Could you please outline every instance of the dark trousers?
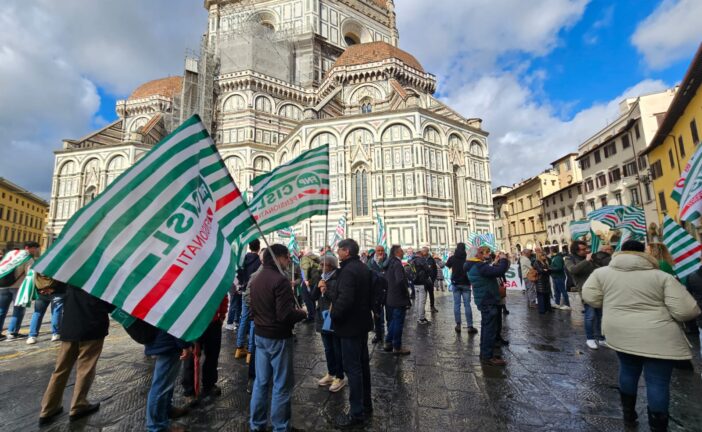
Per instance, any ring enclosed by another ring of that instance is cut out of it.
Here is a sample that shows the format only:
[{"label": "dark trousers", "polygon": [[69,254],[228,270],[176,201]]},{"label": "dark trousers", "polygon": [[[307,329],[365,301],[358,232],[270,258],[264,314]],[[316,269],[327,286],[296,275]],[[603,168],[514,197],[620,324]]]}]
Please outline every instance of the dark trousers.
[{"label": "dark trousers", "polygon": [[373,309],[374,329],[375,335],[381,339],[385,333],[384,331],[385,327],[385,306],[383,305],[376,304]]},{"label": "dark trousers", "polygon": [[310,292],[304,283],[301,288],[302,296],[303,301],[307,309],[307,320],[313,320],[316,315],[316,307],[315,303],[312,299]]},{"label": "dark trousers", "polygon": [[403,306],[399,308],[389,308],[388,317],[388,332],[384,342],[391,343],[394,349],[398,349],[402,348],[402,338],[404,322],[405,322],[406,310]]},{"label": "dark trousers", "polygon": [[544,314],[551,311],[552,309],[550,301],[550,292],[537,292],[538,308],[539,314]]},{"label": "dark trousers", "polygon": [[371,379],[369,362],[368,341],[367,333],[363,336],[354,338],[341,338],[341,343],[343,362],[343,369],[347,376],[350,392],[349,391],[350,415],[361,418],[364,414],[364,408],[368,409],[372,408],[371,389]]},{"label": "dark trousers", "polygon": [[497,308],[498,312],[496,318],[496,340],[498,341],[502,340],[503,319],[502,312],[504,305],[498,305]]},{"label": "dark trousers", "polygon": [[498,321],[498,317],[501,311],[499,305],[496,304],[480,305],[481,319],[480,346],[480,355],[481,359],[486,360],[490,359],[494,357],[494,346],[497,335]]},{"label": "dark trousers", "polygon": [[429,298],[430,304],[430,309],[434,309],[435,304],[434,287],[433,283],[428,283],[424,285]]},{"label": "dark trousers", "polygon": [[621,392],[628,395],[637,395],[638,383],[643,371],[646,386],[648,406],[653,413],[668,413],[670,396],[670,385],[673,369],[674,361],[670,360],[649,358],[617,352],[620,366],[619,377],[619,383]]},{"label": "dark trousers", "polygon": [[328,374],[340,379],[344,379],[343,361],[341,343],[341,339],[333,333],[322,331],[321,336],[324,348],[327,365]]},{"label": "dark trousers", "polygon": [[[201,391],[206,392],[212,390],[218,379],[217,367],[221,346],[222,328],[222,323],[218,321],[210,323],[210,324],[198,341],[201,347],[201,352],[205,358],[201,368],[202,372],[202,384]],[[184,361],[184,369],[182,383],[185,396],[193,396],[195,392],[194,385],[194,359],[192,355],[188,360]]]},{"label": "dark trousers", "polygon": [[227,324],[231,325],[235,323],[239,324],[241,314],[242,306],[242,294],[236,294],[229,292],[229,302],[227,320]]}]

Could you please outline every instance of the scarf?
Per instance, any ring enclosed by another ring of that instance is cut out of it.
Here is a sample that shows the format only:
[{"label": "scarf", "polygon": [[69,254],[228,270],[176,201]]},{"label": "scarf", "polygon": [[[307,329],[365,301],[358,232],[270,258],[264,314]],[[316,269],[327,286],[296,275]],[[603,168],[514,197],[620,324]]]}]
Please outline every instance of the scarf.
[{"label": "scarf", "polygon": [[322,273],[322,280],[327,281],[336,273],[336,269],[330,272],[326,272]]}]

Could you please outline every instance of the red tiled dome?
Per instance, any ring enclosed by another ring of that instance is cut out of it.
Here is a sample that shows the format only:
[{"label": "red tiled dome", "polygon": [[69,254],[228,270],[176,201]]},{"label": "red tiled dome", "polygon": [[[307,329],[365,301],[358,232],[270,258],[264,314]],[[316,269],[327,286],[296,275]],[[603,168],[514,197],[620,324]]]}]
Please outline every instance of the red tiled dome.
[{"label": "red tiled dome", "polygon": [[156,95],[171,98],[180,93],[182,89],[183,82],[183,78],[179,76],[174,76],[150,81],[141,85],[131,93],[128,99],[131,100],[144,98]]}]

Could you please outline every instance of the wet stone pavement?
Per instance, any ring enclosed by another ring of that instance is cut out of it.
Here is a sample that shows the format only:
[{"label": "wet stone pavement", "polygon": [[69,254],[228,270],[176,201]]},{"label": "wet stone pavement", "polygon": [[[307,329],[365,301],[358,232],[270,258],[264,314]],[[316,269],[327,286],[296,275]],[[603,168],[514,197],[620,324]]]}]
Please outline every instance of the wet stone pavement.
[{"label": "wet stone pavement", "polygon": [[[424,327],[417,324],[414,311],[408,315],[405,331],[406,346],[412,350],[411,356],[399,358],[386,354],[379,347],[371,347],[372,392],[375,412],[365,431],[482,431],[622,431],[617,384],[617,364],[614,352],[605,348],[590,352],[584,345],[583,315],[577,297],[572,312],[558,311],[543,317],[526,307],[524,296],[519,292],[511,292],[507,301],[511,314],[505,318],[506,337],[512,342],[502,353],[509,365],[503,369],[480,365],[478,337],[454,331],[451,293],[437,293],[438,313],[432,315],[432,324]],[[142,347],[131,340],[117,324],[113,324],[98,366],[97,376],[90,394],[91,400],[102,402],[100,412],[69,425],[67,413],[44,431],[144,431],[145,404],[150,382],[152,362],[144,356]],[[0,431],[36,431],[39,403],[53,367],[56,351],[47,334],[41,334],[38,345],[27,346],[24,339],[0,342]],[[294,358],[296,383],[293,395],[293,425],[308,431],[333,431],[331,420],[346,407],[348,387],[334,395],[315,383],[325,372],[322,344],[312,325],[299,324]],[[243,360],[233,360],[234,332],[224,331],[219,383],[223,394],[212,403],[198,408],[182,421],[192,431],[247,431],[248,397],[246,391],[246,366]],[[675,370],[672,384],[671,431],[702,431],[702,363],[697,355],[694,361],[696,371]],[[642,379],[638,408],[639,416],[645,420],[645,393]],[[64,408],[68,410],[73,382],[72,378],[64,397]],[[175,404],[182,402],[182,391],[179,384]],[[477,328],[480,314],[474,308]],[[649,431],[645,421],[639,431]]]}]

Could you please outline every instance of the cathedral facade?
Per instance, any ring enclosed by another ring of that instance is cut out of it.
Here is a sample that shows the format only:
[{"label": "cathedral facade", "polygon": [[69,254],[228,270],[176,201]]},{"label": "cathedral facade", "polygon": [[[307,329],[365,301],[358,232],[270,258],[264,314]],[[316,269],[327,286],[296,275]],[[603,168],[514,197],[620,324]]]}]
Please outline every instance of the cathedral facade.
[{"label": "cathedral facade", "polygon": [[199,56],[186,58],[183,76],[158,79],[138,87],[126,100],[117,101],[117,121],[81,139],[64,141],[62,150],[57,150],[48,228],[50,238],[58,235],[69,217],[193,112],[200,114],[213,136],[223,158],[240,188],[247,192],[252,179],[323,143],[330,145],[330,215],[305,221],[295,227],[300,243],[316,247],[323,245],[341,215],[348,217],[347,235],[358,240],[363,247],[373,247],[377,234],[376,216],[383,217],[390,243],[443,248],[467,239],[470,232],[492,233],[492,210],[487,132],[481,128],[481,119],[464,118],[434,97],[437,81],[412,55],[400,49],[393,0],[205,0],[209,18]]}]

